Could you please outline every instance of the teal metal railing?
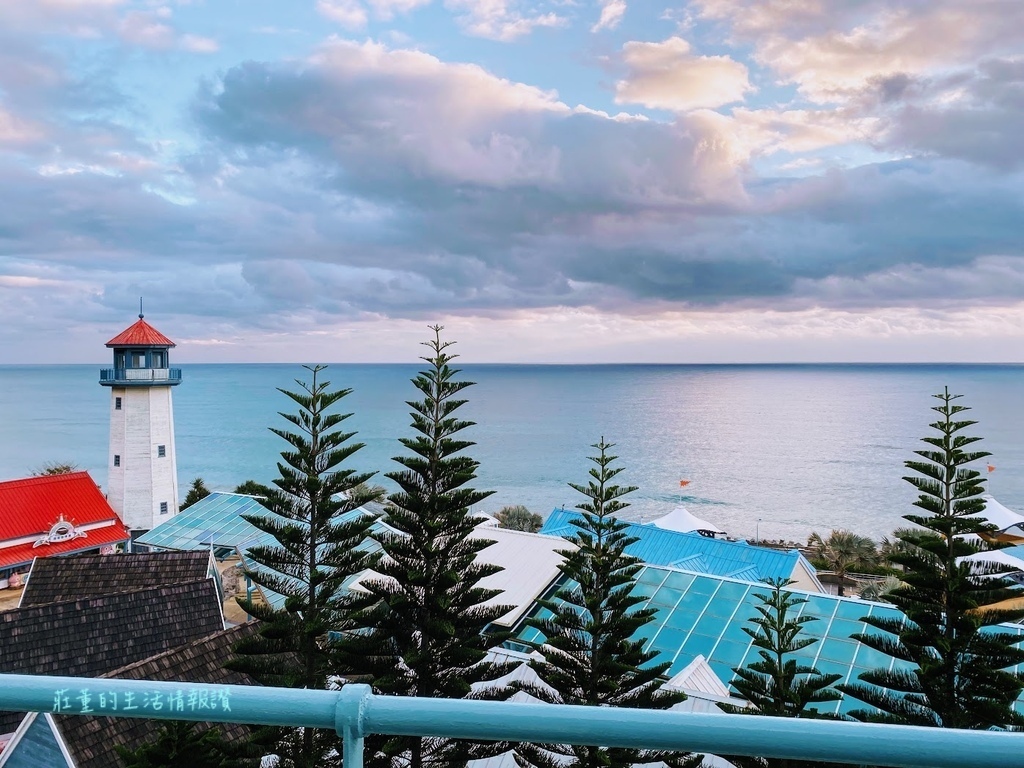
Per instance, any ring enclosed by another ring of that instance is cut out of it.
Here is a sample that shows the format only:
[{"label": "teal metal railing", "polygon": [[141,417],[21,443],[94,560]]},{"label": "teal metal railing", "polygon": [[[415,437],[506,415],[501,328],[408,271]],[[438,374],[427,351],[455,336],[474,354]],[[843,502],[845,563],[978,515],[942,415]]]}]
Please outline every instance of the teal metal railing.
[{"label": "teal metal railing", "polygon": [[100,372],[100,384],[107,386],[117,385],[121,386],[162,384],[163,385],[175,385],[181,383],[181,368],[102,368]]},{"label": "teal metal railing", "polygon": [[764,717],[539,704],[379,696],[364,684],[349,684],[338,692],[132,680],[0,675],[0,708],[5,710],[241,723],[335,729],[343,739],[345,768],[363,768],[363,737],[369,734],[452,737],[473,740],[578,744],[761,756],[884,766],[950,768],[975,765],[990,768],[1018,768],[1024,764],[1024,734]]}]

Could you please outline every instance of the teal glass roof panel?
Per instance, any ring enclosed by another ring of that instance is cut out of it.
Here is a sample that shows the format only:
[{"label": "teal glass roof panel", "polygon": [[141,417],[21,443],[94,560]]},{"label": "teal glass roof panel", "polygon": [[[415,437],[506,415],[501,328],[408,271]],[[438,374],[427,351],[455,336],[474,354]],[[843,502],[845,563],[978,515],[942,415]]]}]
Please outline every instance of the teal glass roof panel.
[{"label": "teal glass roof panel", "polygon": [[212,546],[236,548],[245,544],[251,545],[270,539],[268,535],[240,517],[244,514],[272,516],[271,512],[261,505],[256,498],[236,494],[212,493],[137,539],[140,544],[167,549],[186,550],[206,549]]},{"label": "teal glass roof panel", "polygon": [[693,583],[694,577],[692,573],[677,571],[668,571],[664,579],[663,584],[668,587],[682,590],[687,588]]},{"label": "teal glass roof panel", "polygon": [[[623,533],[638,540],[626,548],[626,552],[649,564],[675,567],[690,571],[759,581],[770,578],[791,578],[801,556],[796,550],[784,551],[749,545],[745,542],[734,542],[706,537],[695,533],[683,533],[659,528],[653,525],[627,522]],[[571,536],[577,529],[570,522],[580,514],[572,510],[554,509],[539,533],[558,536]]]},{"label": "teal glass roof panel", "polygon": [[[646,587],[640,592],[646,599],[644,605],[656,609],[653,621],[636,632],[635,639],[646,638],[645,648],[656,653],[655,662],[670,664],[666,676],[675,676],[701,654],[726,685],[732,681],[734,668],[758,660],[757,649],[743,627],[752,627],[747,621],[757,615],[758,593],[767,594],[767,585],[702,574],[684,573],[666,566],[645,565],[637,577]],[[807,637],[819,638],[816,642],[794,655],[801,663],[813,665],[821,672],[839,674],[846,681],[855,681],[860,674],[873,669],[900,666],[910,667],[851,639],[852,632],[877,632],[859,620],[866,615],[901,616],[894,606],[823,594],[795,592],[808,601],[797,608],[799,614],[817,619],[803,625]],[[821,712],[848,711],[866,707],[862,702],[846,696],[840,705],[822,704]],[[525,629],[517,637],[539,642],[543,637],[534,629]],[[1024,626],[1007,626],[1002,629],[1024,634]],[[680,588],[668,587],[670,583],[687,586]],[[660,586],[651,596],[652,584]],[[528,616],[539,613],[537,607]]]}]

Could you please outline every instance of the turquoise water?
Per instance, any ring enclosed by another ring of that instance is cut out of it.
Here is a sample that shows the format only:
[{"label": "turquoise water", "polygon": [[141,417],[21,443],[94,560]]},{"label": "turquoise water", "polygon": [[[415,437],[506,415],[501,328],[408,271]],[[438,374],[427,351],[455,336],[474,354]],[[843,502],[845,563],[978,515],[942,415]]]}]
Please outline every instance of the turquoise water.
[{"label": "turquoise water", "polygon": [[[946,386],[964,395],[996,470],[989,477],[991,493],[1012,509],[1024,512],[1024,366],[890,366],[852,365],[742,366],[466,366],[464,376],[478,383],[467,391],[466,415],[479,423],[467,433],[478,444],[471,452],[481,463],[477,487],[496,492],[481,508],[492,511],[507,503],[523,503],[540,513],[579,501],[566,482],[585,482],[591,445],[603,435],[618,446],[623,482],[639,486],[626,516],[647,519],[670,510],[680,499],[694,512],[738,536],[803,539],[813,530],[847,527],[877,538],[890,532],[911,509],[913,489],[899,478],[933,417],[931,395]],[[283,442],[266,429],[283,423],[276,411],[291,410],[289,399],[274,391],[306,373],[297,365],[182,365],[184,383],[174,391],[179,477],[183,496],[191,479],[200,474],[212,489],[228,489],[245,479],[271,480]],[[106,482],[108,391],[97,384],[99,366],[0,366],[0,479],[19,477],[50,460],[71,461],[89,470],[101,485]],[[407,401],[417,396],[409,380],[418,367],[398,365],[336,365],[327,370],[333,383],[355,390],[342,403],[366,448],[354,455],[353,466],[363,470],[393,471],[390,458],[402,452],[397,437],[410,435]],[[693,481],[679,496],[681,478]]]}]

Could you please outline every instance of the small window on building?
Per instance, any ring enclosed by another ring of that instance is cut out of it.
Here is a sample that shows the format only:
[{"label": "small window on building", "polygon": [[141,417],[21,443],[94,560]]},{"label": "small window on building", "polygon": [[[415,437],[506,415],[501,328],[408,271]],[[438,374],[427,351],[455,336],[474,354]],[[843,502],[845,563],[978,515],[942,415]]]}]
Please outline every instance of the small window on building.
[{"label": "small window on building", "polygon": [[157,449],[158,455],[158,457],[165,457],[166,455],[166,449],[165,445],[158,445]]},{"label": "small window on building", "polygon": [[113,463],[114,467],[120,467],[120,459],[121,459],[120,455],[115,454],[113,458]]},{"label": "small window on building", "polygon": [[160,514],[167,514],[168,512],[168,502],[161,502],[160,505]]},{"label": "small window on building", "polygon": [[122,398],[120,397],[115,397],[115,410],[121,410],[122,408]]}]

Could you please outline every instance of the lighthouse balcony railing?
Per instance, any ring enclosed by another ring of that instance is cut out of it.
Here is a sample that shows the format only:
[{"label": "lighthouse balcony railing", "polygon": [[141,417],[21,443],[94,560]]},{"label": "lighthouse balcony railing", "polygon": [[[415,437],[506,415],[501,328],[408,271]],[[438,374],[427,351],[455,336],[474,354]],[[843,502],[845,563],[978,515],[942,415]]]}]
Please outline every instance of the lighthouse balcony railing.
[{"label": "lighthouse balcony railing", "polygon": [[124,382],[131,383],[156,382],[181,382],[181,368],[107,368],[100,370],[100,383]]},{"label": "lighthouse balcony railing", "polygon": [[363,737],[372,734],[454,738],[481,741],[571,744],[763,757],[860,765],[956,768],[969,765],[1003,768],[1022,766],[1021,734],[1008,732],[976,731],[822,720],[563,705],[383,696],[373,694],[366,684],[347,684],[339,691],[282,689],[267,687],[136,680],[0,675],[0,710],[68,715],[100,715],[333,729],[342,737],[344,768],[363,768]]}]

